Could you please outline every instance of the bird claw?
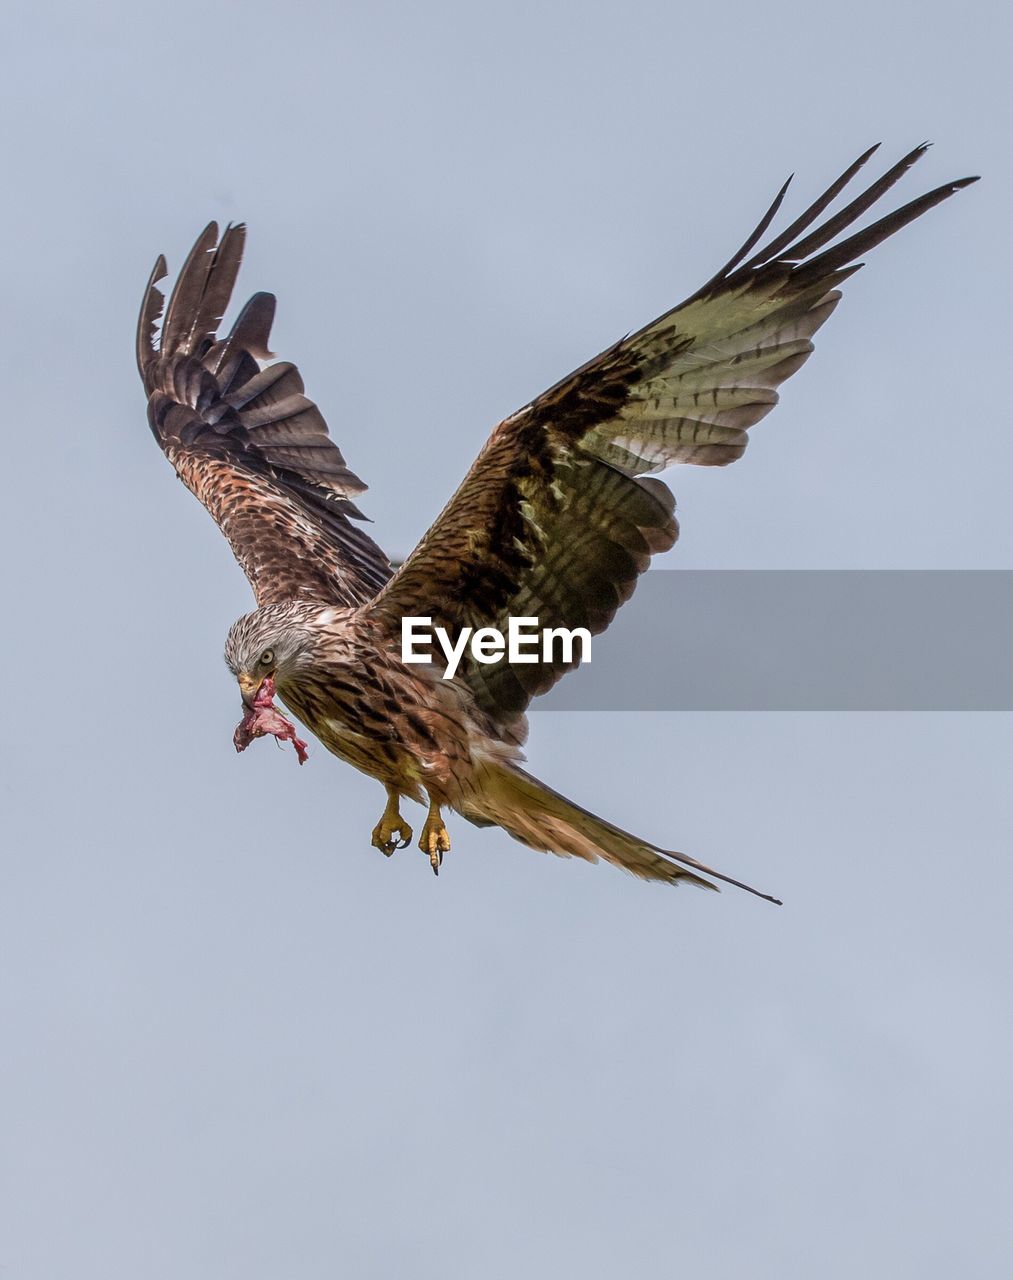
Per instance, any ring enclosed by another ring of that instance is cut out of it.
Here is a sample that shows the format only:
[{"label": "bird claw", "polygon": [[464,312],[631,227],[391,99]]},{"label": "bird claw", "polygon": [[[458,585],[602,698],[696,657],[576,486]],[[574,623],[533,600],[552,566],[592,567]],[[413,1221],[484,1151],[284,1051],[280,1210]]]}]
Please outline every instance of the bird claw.
[{"label": "bird claw", "polygon": [[419,846],[422,852],[428,854],[434,874],[438,876],[444,853],[449,851],[451,846],[449,834],[442,820],[433,820],[427,819],[420,837]]},{"label": "bird claw", "polygon": [[407,847],[411,842],[413,835],[412,829],[398,814],[391,818],[383,817],[373,830],[371,842],[372,846],[378,849],[387,857],[392,856],[394,852]]}]

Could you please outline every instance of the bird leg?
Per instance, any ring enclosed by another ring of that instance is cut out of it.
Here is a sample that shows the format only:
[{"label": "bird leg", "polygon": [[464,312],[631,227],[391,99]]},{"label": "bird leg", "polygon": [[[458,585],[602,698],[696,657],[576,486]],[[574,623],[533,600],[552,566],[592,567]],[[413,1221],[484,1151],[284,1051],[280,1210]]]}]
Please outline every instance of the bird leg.
[{"label": "bird leg", "polygon": [[405,848],[411,842],[413,834],[411,827],[404,821],[399,810],[400,793],[388,786],[386,789],[388,798],[385,808],[380,820],[372,832],[372,846],[380,850],[385,856],[390,857],[396,850]]},{"label": "bird leg", "polygon": [[438,875],[443,856],[450,848],[450,838],[442,819],[439,802],[430,796],[429,810],[424,824],[419,843],[419,849],[428,854],[434,874]]}]

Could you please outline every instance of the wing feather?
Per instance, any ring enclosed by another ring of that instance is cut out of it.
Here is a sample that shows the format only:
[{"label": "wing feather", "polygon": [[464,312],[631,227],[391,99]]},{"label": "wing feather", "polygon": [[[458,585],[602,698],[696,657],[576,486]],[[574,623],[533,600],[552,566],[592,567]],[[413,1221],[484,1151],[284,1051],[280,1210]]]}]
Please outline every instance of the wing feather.
[{"label": "wing feather", "polygon": [[[395,635],[403,616],[426,616],[449,628],[493,626],[505,631],[510,616],[536,616],[543,627],[587,627],[593,634],[605,629],[654,554],[671,546],[679,534],[668,486],[649,476],[674,464],[725,465],[743,454],[750,429],[778,403],[777,387],[803,365],[813,350],[812,338],[833,312],[841,296],[838,286],[861,266],[860,256],[976,178],[968,178],[939,187],[837,243],[832,243],[887,192],[926,151],[922,145],[911,151],[836,214],[817,221],[877,150],[869,148],[793,222],[750,258],[782,204],[786,183],[744,245],[706,285],[684,302],[595,358],[498,426],[449,504],[370,608],[375,621]],[[507,740],[522,741],[525,730],[523,714],[530,697],[549,688],[575,661],[559,660],[535,664],[462,662],[457,679],[465,684]]]},{"label": "wing feather", "polygon": [[347,466],[316,405],[305,394],[298,368],[285,360],[261,368],[260,361],[271,359],[268,343],[276,305],[272,295],[258,292],[247,302],[224,339],[217,332],[238,275],[245,239],[244,226],[229,226],[220,238],[213,222],[198,237],[171,292],[159,341],[155,340],[165,299],[156,285],[166,276],[165,258],[159,257],[145,291],[137,332],[137,362],[149,399],[149,420],[156,438],[180,477],[220,525],[261,604],[302,597],[355,606],[369,600],[390,577],[390,562],[373,540],[353,522],[365,519],[350,498],[367,488]]}]

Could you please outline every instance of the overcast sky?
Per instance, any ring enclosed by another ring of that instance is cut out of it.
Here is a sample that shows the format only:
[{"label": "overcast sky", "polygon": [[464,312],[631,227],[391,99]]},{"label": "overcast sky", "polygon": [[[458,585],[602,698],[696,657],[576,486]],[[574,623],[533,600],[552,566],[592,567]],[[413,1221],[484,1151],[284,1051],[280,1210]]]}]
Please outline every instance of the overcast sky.
[{"label": "overcast sky", "polygon": [[1011,716],[997,714],[535,713],[530,748],[533,771],[620,824],[778,893],[787,905],[643,885],[612,870],[535,855],[500,834],[452,821],[453,849],[437,882],[417,848],[386,860],[368,846],[382,789],[315,748],[305,769],[266,741],[237,758],[230,741],[240,702],[220,656],[227,627],[252,599],[225,543],[149,438],[132,349],[136,305],[157,252],[175,268],[208,218],[247,220],[251,238],[239,290],[279,294],[274,350],[298,362],[352,468],[372,485],[362,502],[384,547],[404,555],[446,499],[496,421],[598,350],[697,288],[744,238],[786,174],[796,171],[790,218],[870,142],[884,140],[882,166],[926,137],[936,142],[896,199],[973,172],[985,178],[875,252],[740,464],[673,475],[684,532],[666,568],[1013,568],[1013,437],[1009,422],[1009,18],[1000,4],[686,5],[628,4],[14,5],[5,27],[0,273],[4,363],[5,826],[0,885],[0,1272],[4,1280],[261,1280],[687,1277],[944,1278],[1003,1274],[1013,1248],[1009,1062]]}]

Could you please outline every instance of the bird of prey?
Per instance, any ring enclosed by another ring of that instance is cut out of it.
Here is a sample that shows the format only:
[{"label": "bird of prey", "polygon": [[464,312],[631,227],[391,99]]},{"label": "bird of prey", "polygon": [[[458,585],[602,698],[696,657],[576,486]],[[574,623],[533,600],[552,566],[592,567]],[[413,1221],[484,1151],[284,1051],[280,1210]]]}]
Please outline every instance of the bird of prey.
[{"label": "bird of prey", "polygon": [[305,745],[273,702],[275,695],[329,751],[383,783],[388,798],[371,842],[387,856],[413,839],[399,808],[403,796],[428,805],[419,845],[437,873],[450,843],[441,810],[449,808],[479,826],[496,825],[535,850],[610,862],[645,880],[716,888],[715,879],[759,892],[690,858],[631,835],[558,794],[522,768],[527,705],[579,661],[572,651],[538,662],[483,662],[466,653],[454,677],[402,660],[401,619],[424,616],[453,635],[466,627],[506,629],[510,617],[536,617],[542,626],[604,631],[655,554],[672,548],[678,533],[672,493],[654,474],[678,462],[720,467],[741,457],[751,428],[775,406],[778,386],[804,364],[846,281],[867,251],[975,179],[948,182],[856,231],[853,226],[925,152],[920,145],[832,215],[823,216],[877,149],[867,150],[791,224],[759,248],[788,188],[786,183],[741,249],[690,298],[596,357],[496,426],[461,485],[410,556],[396,569],[366,531],[354,500],[366,487],[349,469],[293,363],[273,360],[268,344],[276,299],[264,292],[251,297],[225,337],[217,334],[241,264],[245,227],[208,225],[188,255],[163,313],[164,258],[159,256],[143,296],[136,352],[153,434],[179,476],[215,519],[252,585],[258,607],[232,625],[224,652],[246,708],[234,742],[239,750],[261,733],[292,739],[303,758]]}]

